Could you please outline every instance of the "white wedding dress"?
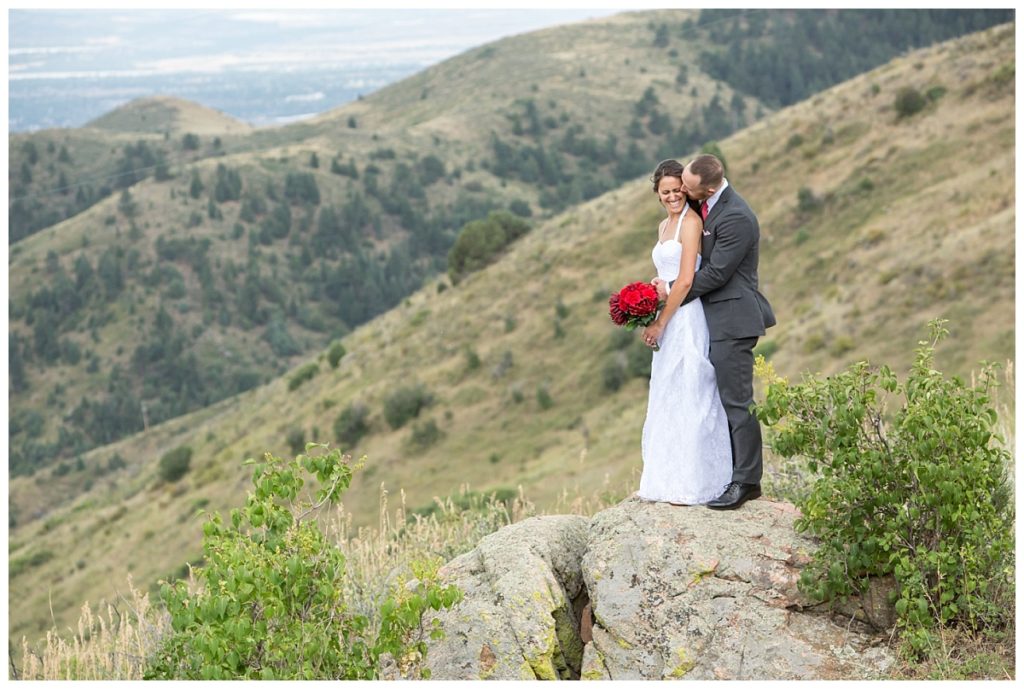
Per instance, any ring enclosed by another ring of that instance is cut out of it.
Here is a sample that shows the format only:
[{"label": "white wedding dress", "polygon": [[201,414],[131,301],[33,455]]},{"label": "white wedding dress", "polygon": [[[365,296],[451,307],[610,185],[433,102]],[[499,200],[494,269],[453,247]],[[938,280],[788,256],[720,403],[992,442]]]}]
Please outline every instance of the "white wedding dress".
[{"label": "white wedding dress", "polygon": [[[648,406],[642,437],[643,470],[638,495],[645,500],[689,504],[703,504],[721,495],[732,476],[731,442],[727,418],[719,397],[714,368],[709,359],[710,338],[701,300],[695,299],[677,309],[668,323],[653,357]],[[673,239],[656,244],[651,254],[660,279],[673,282],[678,277],[682,252],[679,234],[683,217],[690,210],[684,207]],[[700,266],[701,258],[698,254],[696,268]]]}]

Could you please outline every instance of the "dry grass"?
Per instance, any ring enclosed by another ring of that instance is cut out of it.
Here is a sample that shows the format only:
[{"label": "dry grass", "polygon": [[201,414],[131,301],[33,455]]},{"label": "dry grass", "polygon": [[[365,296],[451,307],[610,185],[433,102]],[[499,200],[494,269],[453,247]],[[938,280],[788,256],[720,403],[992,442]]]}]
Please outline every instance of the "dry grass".
[{"label": "dry grass", "polygon": [[[10,636],[44,634],[49,625],[47,589],[52,590],[56,623],[71,624],[82,599],[98,600],[131,571],[144,588],[198,552],[200,536],[193,505],[203,499],[213,511],[236,504],[249,482],[239,462],[264,448],[282,455],[288,430],[299,427],[312,439],[330,442],[332,424],[342,408],[357,400],[371,408],[371,431],[355,450],[373,460],[354,481],[345,501],[354,526],[371,526],[377,515],[378,486],[405,487],[408,505],[422,509],[435,496],[457,495],[462,482],[487,490],[522,486],[536,505],[551,510],[567,487],[584,495],[597,494],[604,476],[624,491],[633,486],[648,388],[635,378],[613,394],[603,390],[600,377],[612,331],[602,293],[651,272],[649,250],[659,213],[647,182],[640,179],[546,221],[512,247],[502,260],[441,293],[432,282],[391,311],[345,336],[348,353],[337,370],[326,369],[292,394],[283,379],[85,455],[89,474],[116,449],[130,464],[122,471],[99,478],[75,506],[71,495],[82,487],[81,475],[45,480],[13,478],[9,492],[20,519],[11,536],[13,558],[44,550],[58,555],[11,578]],[[951,339],[936,355],[943,370],[967,375],[980,359],[1001,361],[1012,356],[1013,206],[1001,207],[1013,192],[1013,92],[966,95],[963,84],[983,80],[1013,54],[1013,34],[1004,27],[906,57],[777,114],[722,142],[732,180],[762,218],[761,279],[780,323],[766,339],[776,345],[773,363],[782,375],[836,370],[861,357],[903,369],[929,317],[950,317]],[[422,382],[438,399],[426,413],[445,434],[434,446],[413,452],[406,447],[410,428],[391,429],[380,415],[383,400],[397,385]],[[891,108],[893,93],[904,85],[925,88],[945,84],[949,93],[912,122],[895,122]],[[154,485],[156,457],[182,443],[194,448],[194,469],[173,489]],[[829,200],[821,214],[801,219],[796,210],[798,188],[805,185]],[[976,203],[1001,210],[992,214],[969,213],[953,187],[977,189]],[[810,144],[796,156],[782,152],[790,135],[801,130]],[[765,466],[775,484],[798,479],[770,457]],[[569,309],[561,339],[552,334],[556,299]],[[473,346],[483,365],[466,374],[462,351]],[[542,410],[534,396],[542,385],[556,402]],[[958,165],[963,150],[972,150],[984,166]],[[827,125],[835,131],[834,143],[818,144]],[[500,374],[495,372],[507,352],[515,361]],[[866,176],[874,184],[872,193],[857,191]],[[800,226],[808,227],[810,239],[796,243]],[[1004,435],[1012,442],[1012,422],[1006,422]]]},{"label": "dry grass", "polygon": [[[354,528],[351,514],[341,508],[324,524],[327,531],[346,555],[346,575],[343,594],[351,610],[374,621],[377,607],[409,569],[410,564],[417,561],[446,561],[473,548],[482,538],[507,525],[540,513],[520,488],[518,495],[509,501],[498,500],[494,495],[477,495],[464,484],[459,495],[470,497],[460,505],[453,498],[435,499],[437,510],[428,516],[410,515],[403,499],[393,512],[389,508],[388,491],[380,489],[379,526]],[[88,602],[82,606],[76,629],[68,628],[68,637],[53,628],[37,652],[23,636],[21,664],[11,670],[12,679],[53,680],[142,680],[147,660],[156,651],[162,638],[170,631],[170,620],[162,604],[151,605],[148,593],[139,592],[128,579],[128,597],[122,597],[118,605],[107,605],[106,616],[94,614]],[[603,490],[592,495],[564,494],[550,513],[591,515],[626,496],[612,491],[607,482]]]},{"label": "dry grass", "polygon": [[39,653],[32,650],[26,639],[22,638],[22,658],[20,668],[12,668],[12,679],[50,680],[124,680],[141,679],[146,659],[169,628],[170,618],[162,609],[151,605],[148,594],[135,589],[130,578],[128,582],[129,596],[121,600],[121,606],[107,605],[106,616],[94,614],[88,602],[83,605],[76,630],[69,629],[70,639],[65,639],[55,630],[48,631],[45,644]]}]

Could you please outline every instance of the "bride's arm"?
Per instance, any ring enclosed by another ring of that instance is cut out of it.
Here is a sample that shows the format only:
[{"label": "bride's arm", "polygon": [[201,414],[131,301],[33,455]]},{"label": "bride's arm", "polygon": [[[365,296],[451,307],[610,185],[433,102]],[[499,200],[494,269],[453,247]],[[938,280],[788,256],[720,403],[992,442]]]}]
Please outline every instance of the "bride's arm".
[{"label": "bride's arm", "polygon": [[680,260],[680,269],[678,278],[673,282],[665,304],[655,321],[644,332],[645,340],[649,337],[656,341],[660,339],[669,321],[684,300],[691,287],[693,281],[698,251],[700,246],[702,233],[702,222],[696,214],[689,213],[684,217],[681,232],[682,252]]}]

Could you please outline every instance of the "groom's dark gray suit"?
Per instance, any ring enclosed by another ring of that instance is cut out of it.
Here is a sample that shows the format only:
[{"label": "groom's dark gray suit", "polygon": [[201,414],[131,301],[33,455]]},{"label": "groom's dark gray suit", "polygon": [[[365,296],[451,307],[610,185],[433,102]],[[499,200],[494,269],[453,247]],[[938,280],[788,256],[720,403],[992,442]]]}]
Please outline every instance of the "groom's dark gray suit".
[{"label": "groom's dark gray suit", "polygon": [[759,225],[756,216],[745,201],[731,186],[726,186],[705,220],[701,251],[701,263],[684,304],[701,297],[710,335],[710,359],[715,369],[720,396],[728,418],[733,454],[733,481],[748,484],[759,484],[762,474],[762,440],[759,422],[749,410],[753,402],[753,349],[759,337],[776,322],[771,306],[758,289]]}]

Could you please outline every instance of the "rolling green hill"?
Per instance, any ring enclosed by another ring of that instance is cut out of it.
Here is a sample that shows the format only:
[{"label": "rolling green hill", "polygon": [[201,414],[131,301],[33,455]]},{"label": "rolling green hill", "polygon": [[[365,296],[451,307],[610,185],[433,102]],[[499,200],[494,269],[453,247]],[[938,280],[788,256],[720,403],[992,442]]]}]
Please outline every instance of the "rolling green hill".
[{"label": "rolling green hill", "polygon": [[[645,173],[649,162],[729,134],[771,111],[759,98],[783,103],[911,47],[997,21],[1006,11],[730,11],[706,12],[669,10],[628,14],[515,36],[475,49],[311,121],[256,131],[212,109],[165,96],[134,101],[78,130],[54,130],[10,137],[10,263],[11,473],[22,474],[50,467],[67,472],[84,452],[271,380],[314,351],[395,305],[446,266],[446,256],[461,228],[499,208],[541,221]],[[722,53],[744,58],[745,70],[731,70]]]},{"label": "rolling green hill", "polygon": [[[664,46],[655,45],[652,20],[693,14],[655,11],[516,36],[462,55],[310,123],[250,132],[215,111],[163,97],[131,103],[79,130],[46,132],[11,138],[12,170],[26,169],[26,186],[16,189],[12,218],[37,203],[36,224],[62,206],[45,203],[44,191],[62,176],[105,184],[95,195],[85,186],[80,205],[66,186],[68,219],[38,230],[26,224],[10,259],[12,407],[11,472],[27,474],[48,465],[73,466],[80,453],[271,380],[320,347],[394,305],[444,268],[446,254],[461,227],[499,207],[541,219],[642,173],[646,160],[666,153],[676,130],[668,113],[700,111],[733,93],[694,70],[699,91],[674,82],[680,56],[667,57]],[[752,112],[757,102],[736,96]]]},{"label": "rolling green hill", "polygon": [[[200,525],[195,509],[222,510],[239,502],[250,477],[241,460],[268,450],[286,454],[305,440],[330,441],[368,458],[346,498],[346,511],[358,525],[374,521],[381,486],[395,496],[400,488],[409,507],[429,509],[433,496],[457,493],[462,485],[489,491],[522,487],[538,505],[552,504],[558,495],[635,485],[640,465],[638,442],[647,399],[643,370],[650,354],[607,320],[607,295],[626,282],[651,277],[650,251],[660,213],[648,182],[640,175],[623,186],[543,220],[499,261],[452,286],[436,277],[389,311],[343,336],[346,353],[334,370],[321,350],[271,382],[82,455],[80,463],[11,478],[10,499],[16,522],[10,533],[10,635],[35,637],[51,626],[50,608],[59,625],[68,624],[83,601],[109,597],[130,572],[140,587],[180,573],[183,561],[199,555]],[[1007,25],[910,54],[768,117],[720,142],[732,183],[758,213],[762,229],[760,279],[780,321],[761,344],[780,373],[832,372],[861,357],[905,368],[929,318],[949,316],[952,336],[938,348],[938,365],[967,376],[980,359],[1002,361],[1013,358],[1014,240],[1014,26]],[[41,268],[50,245],[77,251],[85,231],[69,224],[26,240],[22,252]],[[192,449],[191,470],[172,484],[159,480],[159,458],[180,445]],[[243,332],[220,334],[213,344],[244,352]],[[117,224],[89,237],[89,250],[116,241]],[[920,96],[918,112],[896,97],[907,88]],[[233,162],[267,170],[271,159],[254,157]],[[32,282],[30,269],[15,275],[12,262],[11,286]],[[135,320],[119,325],[118,338],[130,343]],[[227,243],[211,249],[224,265],[232,253]],[[191,325],[175,311],[170,334]],[[144,204],[161,196],[141,189],[133,195]],[[179,216],[196,205],[185,198]]]},{"label": "rolling green hill", "polygon": [[189,133],[212,137],[245,134],[252,130],[251,126],[220,112],[183,99],[167,96],[157,96],[132,101],[88,123],[86,127],[111,131],[115,133],[143,133],[179,136]]}]

